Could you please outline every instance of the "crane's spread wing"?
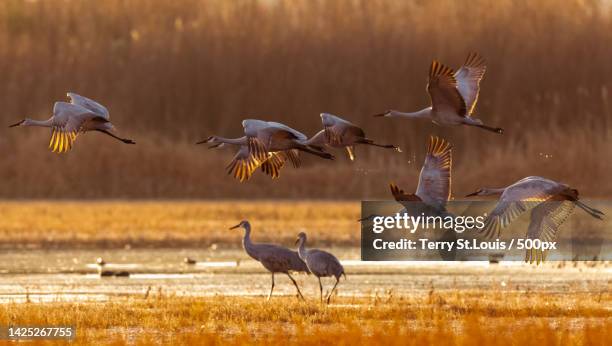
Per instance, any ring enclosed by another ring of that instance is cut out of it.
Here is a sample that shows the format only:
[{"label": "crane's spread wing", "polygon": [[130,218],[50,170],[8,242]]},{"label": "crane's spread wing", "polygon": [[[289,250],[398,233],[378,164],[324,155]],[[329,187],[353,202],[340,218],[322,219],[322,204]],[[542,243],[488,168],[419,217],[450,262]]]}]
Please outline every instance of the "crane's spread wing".
[{"label": "crane's spread wing", "polygon": [[415,209],[411,206],[411,202],[421,202],[420,198],[414,194],[410,194],[406,193],[396,185],[394,183],[390,183],[389,186],[392,194],[395,200],[403,206],[405,207],[403,212],[400,213],[405,214],[409,210]]},{"label": "crane's spread wing", "polygon": [[282,152],[282,155],[285,156],[285,160],[289,160],[294,168],[299,168],[301,164],[301,162],[299,156],[299,150],[295,149],[290,149],[292,150],[287,150]]},{"label": "crane's spread wing", "polygon": [[427,155],[420,173],[416,194],[419,197],[425,202],[433,205],[438,208],[444,207],[450,197],[451,185],[452,147],[450,143],[441,138],[431,136],[428,145]]},{"label": "crane's spread wing", "polygon": [[278,178],[280,175],[280,171],[285,163],[285,158],[281,152],[274,152],[270,153],[268,159],[264,161],[261,165],[261,169],[265,174],[270,175],[272,179]]},{"label": "crane's spread wing", "polygon": [[484,75],[486,70],[485,59],[477,53],[470,53],[467,58],[463,66],[457,70],[454,76],[457,82],[457,89],[465,102],[467,109],[467,115],[470,115],[473,111],[476,105],[479,93],[480,86],[480,82]]},{"label": "crane's spread wing", "polygon": [[276,151],[274,147],[277,143],[281,143],[284,141],[299,139],[294,132],[278,127],[264,127],[256,131],[255,136],[251,135],[245,131],[247,138],[248,147],[251,154],[260,161],[266,160],[269,152]]},{"label": "crane's spread wing", "polygon": [[53,111],[53,124],[51,137],[49,147],[53,152],[61,153],[69,151],[72,147],[78,135],[83,131],[84,127],[88,122],[97,121],[107,122],[108,121],[90,110],[79,105],[63,102],[56,102]]},{"label": "crane's spread wing", "polygon": [[434,60],[431,65],[429,75],[429,81],[427,86],[427,90],[430,96],[433,110],[443,112],[453,113],[459,116],[466,116],[466,103],[457,88],[457,80],[456,80],[452,69]]},{"label": "crane's spread wing", "polygon": [[286,161],[290,161],[295,168],[299,167],[300,163],[299,158],[299,154],[297,150],[290,150],[278,152],[268,152],[265,159],[261,161],[252,154],[247,146],[242,145],[228,166],[226,167],[228,174],[242,182],[250,179],[255,170],[260,167],[265,174],[269,175],[274,179],[280,176],[280,171]]},{"label": "crane's spread wing", "polygon": [[[559,228],[571,214],[575,207],[575,203],[568,201],[551,201],[540,204],[531,211],[531,218],[527,233],[527,238],[550,242],[556,240],[556,234]],[[540,249],[533,248],[526,250],[525,262],[533,263],[534,262],[539,263],[544,260],[546,256],[545,252]]]},{"label": "crane's spread wing", "polygon": [[542,190],[522,188],[514,188],[510,187],[505,190],[496,206],[487,218],[481,231],[486,238],[499,237],[502,229],[506,227],[523,213],[534,208],[543,202],[550,200],[554,196],[547,192]]},{"label": "crane's spread wing", "polygon": [[307,136],[304,134],[284,124],[276,122],[266,122],[268,126],[268,129],[282,130],[288,132],[289,132],[297,139],[302,140],[306,140]]},{"label": "crane's spread wing", "polygon": [[257,168],[261,164],[260,161],[251,154],[248,147],[243,145],[240,148],[230,163],[226,168],[229,175],[232,175],[241,182],[248,180],[252,175]]},{"label": "crane's spread wing", "polygon": [[68,92],[67,95],[69,97],[72,104],[79,105],[91,111],[99,116],[109,120],[109,113],[108,109],[99,103],[93,100],[83,96],[76,94],[77,93]]},{"label": "crane's spread wing", "polygon": [[299,154],[299,150],[294,149],[285,151],[275,152],[269,152],[268,159],[264,161],[261,165],[261,169],[265,174],[269,175],[274,179],[280,177],[280,171],[286,162],[289,161],[292,163],[293,167],[298,168],[300,165]]}]

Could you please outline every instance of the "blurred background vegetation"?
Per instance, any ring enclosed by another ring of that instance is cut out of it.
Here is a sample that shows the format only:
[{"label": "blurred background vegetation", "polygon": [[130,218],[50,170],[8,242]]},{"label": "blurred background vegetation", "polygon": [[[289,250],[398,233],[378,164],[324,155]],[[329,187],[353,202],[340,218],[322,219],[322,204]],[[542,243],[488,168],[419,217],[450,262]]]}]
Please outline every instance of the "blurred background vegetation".
[{"label": "blurred background vegetation", "polygon": [[[612,7],[610,1],[568,0],[512,1],[508,0],[434,1],[334,0],[330,1],[223,1],[77,0],[45,1],[7,0],[0,2],[0,121],[7,125],[25,117],[48,118],[54,101],[64,99],[67,91],[80,93],[107,105],[120,134],[138,141],[136,146],[128,146],[94,133],[81,137],[72,152],[61,156],[47,150],[50,131],[38,128],[3,129],[0,138],[3,157],[0,163],[0,198],[384,198],[388,196],[387,182],[394,181],[409,190],[415,187],[429,134],[444,136],[454,144],[453,193],[458,197],[483,185],[504,186],[528,175],[541,175],[569,183],[589,197],[612,196],[610,156],[612,152]],[[308,157],[303,168],[286,167],[276,182],[260,174],[242,185],[224,173],[233,153],[230,149],[215,151],[193,143],[209,135],[241,136],[241,119],[254,118],[280,121],[310,135],[321,129],[319,112],[335,113],[365,127],[368,137],[401,145],[404,153],[358,147],[356,162],[350,163],[341,151],[335,163]],[[500,136],[472,128],[442,128],[426,122],[371,118],[371,114],[387,109],[418,110],[430,102],[425,89],[429,64],[433,58],[457,68],[471,50],[480,52],[489,62],[476,112],[486,123],[506,128],[506,135]]]}]

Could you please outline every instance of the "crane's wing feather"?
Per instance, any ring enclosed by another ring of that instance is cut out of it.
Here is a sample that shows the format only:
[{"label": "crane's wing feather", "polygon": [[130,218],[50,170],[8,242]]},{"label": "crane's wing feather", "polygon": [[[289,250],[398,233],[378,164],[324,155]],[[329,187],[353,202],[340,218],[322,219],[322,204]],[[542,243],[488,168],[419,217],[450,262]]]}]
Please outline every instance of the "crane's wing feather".
[{"label": "crane's wing feather", "polygon": [[340,145],[344,143],[350,143],[350,139],[354,140],[365,137],[365,133],[361,128],[346,120],[331,114],[325,113],[321,115],[325,135],[327,142],[333,145]]},{"label": "crane's wing feather", "polygon": [[299,151],[295,149],[285,151],[273,152],[268,154],[268,159],[264,161],[261,165],[261,169],[265,174],[269,175],[274,179],[280,177],[280,171],[284,165],[286,161],[290,161],[292,163],[293,167],[298,168],[300,164],[299,155]]},{"label": "crane's wing feather", "polygon": [[242,145],[232,160],[226,168],[228,175],[231,175],[235,178],[242,182],[250,179],[253,173],[261,164],[259,160],[252,155],[248,147],[249,146]]},{"label": "crane's wing feather", "polygon": [[444,207],[450,197],[451,185],[452,147],[450,143],[441,138],[431,136],[428,145],[428,151],[422,168],[420,174],[416,194],[420,198],[425,202],[439,208]]},{"label": "crane's wing feather", "polygon": [[395,200],[403,206],[405,207],[401,214],[405,214],[408,210],[412,210],[414,209],[412,204],[415,202],[422,202],[419,197],[414,194],[404,193],[406,192],[393,183],[390,183],[389,186],[392,194]]},{"label": "crane's wing feather", "polygon": [[336,124],[336,125],[324,127],[325,135],[328,142],[333,145],[340,145],[344,143],[350,143],[357,139],[366,137],[364,131],[360,128],[354,125],[350,124]]},{"label": "crane's wing feather", "polygon": [[[530,223],[528,228],[527,235],[527,239],[537,239],[548,242],[556,240],[556,234],[559,228],[573,212],[575,205],[572,201],[548,201],[539,205],[532,210]],[[536,262],[538,264],[545,259],[545,253],[540,249],[533,248],[526,251],[525,261],[531,263]]]},{"label": "crane's wing feather", "polygon": [[544,190],[521,188],[520,186],[516,188],[507,188],[502,195],[496,206],[486,219],[483,227],[481,231],[488,238],[499,237],[502,229],[506,227],[523,213],[534,208],[543,202],[550,200],[554,196]]},{"label": "crane's wing feather", "polygon": [[285,247],[272,244],[255,244],[256,250],[258,253],[258,259],[266,269],[272,272],[287,272],[291,271],[298,272],[305,272],[309,273],[307,266],[299,257],[298,253]]},{"label": "crane's wing feather", "polygon": [[429,75],[429,81],[427,86],[427,90],[430,96],[432,104],[432,109],[436,111],[452,113],[462,116],[466,116],[466,103],[457,88],[457,83],[452,69],[434,60],[431,65]]},{"label": "crane's wing feather", "polygon": [[477,102],[480,87],[480,83],[486,71],[486,63],[483,57],[476,53],[470,53],[467,58],[463,66],[457,70],[454,76],[457,82],[457,89],[465,102],[467,109],[467,115],[472,114]]},{"label": "crane's wing feather", "polygon": [[91,111],[99,116],[109,120],[109,113],[108,109],[99,103],[93,100],[83,96],[76,94],[77,93],[68,92],[67,95],[69,97],[72,104],[79,105]]},{"label": "crane's wing feather", "polygon": [[90,122],[97,121],[106,122],[108,121],[90,110],[80,105],[63,102],[56,102],[53,111],[53,124],[51,137],[49,147],[53,152],[61,153],[69,151],[72,147],[77,137],[83,130],[85,125]]},{"label": "crane's wing feather", "polygon": [[336,275],[338,276],[344,271],[343,267],[337,258],[333,255],[328,252],[321,250],[315,249],[307,250],[307,263],[308,267],[311,271],[317,275],[328,276]]},{"label": "crane's wing feather", "polygon": [[269,151],[279,151],[274,148],[275,144],[288,140],[292,140],[306,138],[304,135],[282,124],[249,119],[251,120],[244,120],[243,125],[247,139],[247,143],[250,153],[261,162],[267,159]]},{"label": "crane's wing feather", "polygon": [[267,128],[269,129],[273,129],[282,130],[290,133],[297,139],[302,140],[306,140],[307,136],[304,134],[284,124],[276,122],[267,122],[268,126]]}]

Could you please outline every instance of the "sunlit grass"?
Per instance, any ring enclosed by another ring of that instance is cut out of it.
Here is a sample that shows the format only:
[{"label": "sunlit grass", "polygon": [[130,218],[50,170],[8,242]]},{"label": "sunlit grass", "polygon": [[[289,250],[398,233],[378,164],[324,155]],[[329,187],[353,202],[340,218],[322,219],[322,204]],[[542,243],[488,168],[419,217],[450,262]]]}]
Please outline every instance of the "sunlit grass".
[{"label": "sunlit grass", "polygon": [[77,327],[77,343],[90,343],[103,338],[121,344],[135,341],[142,343],[152,340],[166,342],[203,342],[260,343],[281,342],[289,336],[292,341],[309,344],[341,342],[347,344],[363,341],[396,344],[461,344],[488,343],[517,345],[524,341],[547,345],[560,344],[576,344],[581,345],[602,343],[609,337],[612,324],[610,318],[611,294],[567,293],[522,293],[479,290],[475,291],[440,292],[432,291],[427,294],[399,297],[390,294],[371,298],[337,297],[329,307],[312,301],[300,302],[293,298],[277,297],[268,302],[261,298],[218,297],[210,298],[183,298],[151,295],[147,299],[139,298],[120,299],[107,303],[82,303],[8,304],[0,307],[0,324],[30,324],[73,325]]},{"label": "sunlit grass", "polygon": [[228,230],[245,218],[252,223],[254,241],[271,241],[292,244],[300,231],[305,229],[316,242],[338,245],[357,245],[360,238],[360,225],[357,221],[360,211],[360,202],[326,202],[262,201],[258,202],[236,201],[181,202],[0,202],[0,209],[3,213],[0,223],[1,244],[12,247],[27,245],[49,247],[121,247],[127,244],[143,247],[154,246],[168,247],[185,246],[202,246],[218,243],[240,245],[242,230]]}]

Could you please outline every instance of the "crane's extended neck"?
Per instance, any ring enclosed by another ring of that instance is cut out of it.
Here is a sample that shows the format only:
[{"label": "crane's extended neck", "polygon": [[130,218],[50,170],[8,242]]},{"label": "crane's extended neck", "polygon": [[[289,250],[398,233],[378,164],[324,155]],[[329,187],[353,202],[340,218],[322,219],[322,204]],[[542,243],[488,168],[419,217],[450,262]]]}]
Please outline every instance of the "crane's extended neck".
[{"label": "crane's extended neck", "polygon": [[482,188],[475,192],[467,195],[466,197],[477,196],[495,196],[500,195],[507,189],[505,188]]},{"label": "crane's extended neck", "polygon": [[38,120],[27,118],[26,118],[20,122],[11,126],[11,127],[18,126],[29,126],[48,127],[52,127],[53,125],[53,117],[46,120]]},{"label": "crane's extended neck", "polygon": [[487,188],[489,189],[484,189],[483,194],[484,195],[491,196],[496,195],[500,195],[504,192],[506,188]]},{"label": "crane's extended neck", "polygon": [[244,229],[244,234],[242,244],[243,242],[243,247],[247,254],[254,259],[258,260],[255,249],[255,244],[253,244],[250,237],[251,231],[251,229],[250,224],[247,223],[243,225]]},{"label": "crane's extended neck", "polygon": [[221,142],[226,144],[239,145],[245,145],[247,144],[247,140],[246,136],[245,136],[238,138],[227,138],[223,137],[215,136],[216,141]]},{"label": "crane's extended neck", "polygon": [[310,138],[303,142],[304,145],[321,146],[323,146],[327,144],[327,140],[325,134],[325,130],[321,130]]},{"label": "crane's extended neck", "polygon": [[306,241],[305,237],[299,237],[297,242],[298,250],[298,256],[303,260],[305,259],[306,255],[305,243]]},{"label": "crane's extended neck", "polygon": [[431,118],[432,111],[432,107],[428,107],[423,109],[416,112],[402,112],[394,110],[389,111],[385,116],[387,117],[408,118],[414,118],[418,119]]}]

